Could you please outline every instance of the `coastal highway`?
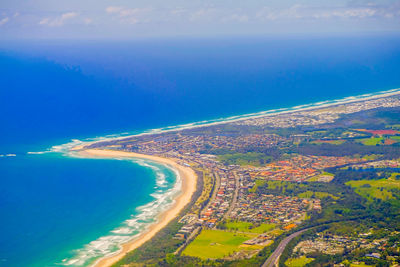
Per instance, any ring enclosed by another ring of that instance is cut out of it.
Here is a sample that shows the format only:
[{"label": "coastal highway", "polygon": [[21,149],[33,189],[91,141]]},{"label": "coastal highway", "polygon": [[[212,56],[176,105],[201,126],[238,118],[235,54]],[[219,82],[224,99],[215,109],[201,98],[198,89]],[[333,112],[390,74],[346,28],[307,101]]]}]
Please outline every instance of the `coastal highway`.
[{"label": "coastal highway", "polygon": [[262,266],[263,267],[274,267],[278,260],[288,243],[294,238],[298,236],[305,231],[306,231],[311,228],[308,228],[294,233],[284,239],[280,242],[278,246],[275,250],[270,256],[264,263]]}]

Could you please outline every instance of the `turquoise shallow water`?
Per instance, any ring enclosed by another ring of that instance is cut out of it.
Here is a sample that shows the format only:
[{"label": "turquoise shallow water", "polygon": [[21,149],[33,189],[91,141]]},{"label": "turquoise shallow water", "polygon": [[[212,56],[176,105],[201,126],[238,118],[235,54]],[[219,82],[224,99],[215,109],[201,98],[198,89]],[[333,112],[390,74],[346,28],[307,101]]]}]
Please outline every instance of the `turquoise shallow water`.
[{"label": "turquoise shallow water", "polygon": [[[125,237],[125,235],[116,235],[109,231],[125,229],[124,234],[134,234],[144,227],[143,223],[152,221],[154,214],[146,216],[146,210],[136,208],[155,201],[165,192],[173,186],[175,179],[174,173],[161,165],[142,162],[133,163],[127,160],[90,159],[62,158],[56,154],[44,154],[31,156],[7,157],[0,161],[0,175],[2,179],[2,183],[8,186],[0,188],[2,211],[10,216],[2,216],[2,231],[1,246],[3,255],[0,265],[5,266],[52,266],[67,258],[78,258],[78,254],[87,253],[92,249],[86,245],[103,236]],[[94,257],[116,249],[115,243],[99,242],[96,252],[91,251]],[[137,219],[134,227],[121,223],[129,219]],[[162,207],[161,203],[150,206],[156,210]],[[7,257],[4,257],[4,248],[8,249]]]},{"label": "turquoise shallow water", "polygon": [[[121,160],[82,159],[65,156],[61,153],[31,154],[26,152],[46,151],[54,146],[67,143],[74,139],[85,139],[127,132],[136,133],[149,129],[305,104],[391,89],[400,87],[400,38],[396,36],[372,36],[338,37],[332,38],[276,38],[185,40],[154,40],[131,42],[77,42],[48,41],[24,43],[4,42],[0,45],[0,156],[0,227],[0,266],[56,266],[63,263],[86,264],[99,255],[115,249],[115,244],[129,235],[133,235],[152,220],[147,217],[130,217],[147,213],[151,217],[170,201],[166,194],[174,187],[174,173],[161,165]],[[86,255],[93,256],[85,262]]]}]

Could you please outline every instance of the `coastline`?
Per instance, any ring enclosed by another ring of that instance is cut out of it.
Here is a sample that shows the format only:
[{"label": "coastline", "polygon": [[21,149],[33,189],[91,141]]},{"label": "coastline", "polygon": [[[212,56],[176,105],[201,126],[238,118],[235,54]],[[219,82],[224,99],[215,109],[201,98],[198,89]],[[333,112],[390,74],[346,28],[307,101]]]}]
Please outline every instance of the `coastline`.
[{"label": "coastline", "polygon": [[129,152],[107,150],[93,149],[79,151],[80,156],[95,158],[138,158],[145,159],[168,165],[178,172],[182,182],[182,185],[180,194],[176,196],[175,201],[170,208],[159,215],[156,222],[150,225],[148,229],[135,238],[121,245],[121,250],[109,256],[104,257],[95,262],[93,266],[102,267],[110,266],[120,260],[129,252],[137,248],[149,240],[163,228],[180,213],[185,206],[190,202],[193,194],[196,190],[197,179],[197,175],[191,168],[179,165],[178,163],[171,159]]},{"label": "coastline", "polygon": [[[280,114],[284,114],[329,108],[345,104],[383,98],[400,95],[400,89],[392,89],[371,94],[367,94],[332,100],[323,101],[286,108],[268,110],[255,113],[234,116],[212,120],[202,121],[186,124],[155,129],[135,134],[131,134],[123,136],[107,136],[89,140],[81,141],[76,139],[69,143],[59,146],[54,146],[49,152],[60,152],[66,154],[72,153],[83,157],[98,158],[132,158],[145,159],[160,163],[171,167],[178,172],[182,180],[181,192],[174,198],[174,202],[169,209],[161,212],[157,217],[157,221],[149,225],[147,229],[136,236],[132,236],[131,240],[121,244],[121,249],[116,252],[100,258],[90,266],[109,266],[121,259],[129,252],[137,248],[149,240],[179,214],[186,204],[190,202],[192,194],[196,191],[196,175],[192,169],[180,165],[172,159],[170,159],[131,152],[126,152],[113,150],[95,149],[86,148],[95,143],[100,143],[104,141],[119,140],[137,136],[179,131],[187,129],[235,122],[243,120],[265,117],[275,116]],[[188,189],[187,181],[191,181],[192,185]]]},{"label": "coastline", "polygon": [[334,107],[341,105],[372,100],[400,95],[400,88],[359,95],[346,97],[337,99],[328,100],[305,104],[295,106],[286,108],[280,108],[245,114],[196,122],[164,127],[141,132],[136,134],[128,133],[126,135],[112,136],[106,136],[90,139],[89,138],[83,141],[79,140],[74,140],[71,142],[61,145],[57,145],[50,148],[47,152],[64,152],[62,151],[71,152],[78,151],[91,144],[116,140],[121,140],[138,136],[157,134],[162,134],[162,133],[178,131],[195,128],[238,122],[243,120],[254,119],[264,117],[276,116],[276,115],[308,111]]}]

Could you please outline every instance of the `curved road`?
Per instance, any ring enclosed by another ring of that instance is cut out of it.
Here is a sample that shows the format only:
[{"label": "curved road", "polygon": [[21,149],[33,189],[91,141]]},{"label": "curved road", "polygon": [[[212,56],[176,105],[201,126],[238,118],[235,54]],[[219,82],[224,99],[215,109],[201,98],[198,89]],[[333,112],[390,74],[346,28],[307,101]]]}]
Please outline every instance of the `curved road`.
[{"label": "curved road", "polygon": [[264,263],[262,266],[263,267],[274,267],[285,248],[290,241],[294,238],[298,236],[305,231],[309,230],[311,228],[308,228],[294,233],[284,239],[280,242],[278,246],[275,250],[270,256]]}]

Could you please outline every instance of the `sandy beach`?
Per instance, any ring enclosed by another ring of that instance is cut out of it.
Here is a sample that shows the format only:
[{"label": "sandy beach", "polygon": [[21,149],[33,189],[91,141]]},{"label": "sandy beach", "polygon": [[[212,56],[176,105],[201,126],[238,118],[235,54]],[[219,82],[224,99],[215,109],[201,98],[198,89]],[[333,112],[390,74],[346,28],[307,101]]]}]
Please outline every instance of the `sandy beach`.
[{"label": "sandy beach", "polygon": [[118,157],[125,157],[146,159],[168,165],[178,171],[179,174],[182,181],[181,193],[176,198],[174,203],[171,208],[161,214],[158,218],[157,222],[151,225],[148,230],[132,240],[122,245],[120,252],[111,256],[100,259],[94,266],[99,267],[103,267],[110,266],[122,258],[129,252],[137,248],[150,239],[159,231],[178,215],[183,208],[189,203],[196,189],[197,179],[197,175],[191,168],[179,165],[178,163],[171,159],[129,152],[95,149],[89,149],[78,152],[83,156],[92,158],[99,157],[109,157],[113,158]]}]

